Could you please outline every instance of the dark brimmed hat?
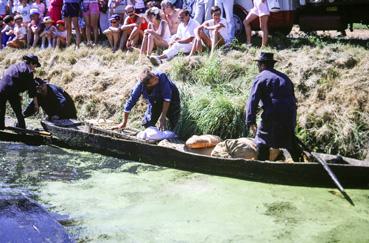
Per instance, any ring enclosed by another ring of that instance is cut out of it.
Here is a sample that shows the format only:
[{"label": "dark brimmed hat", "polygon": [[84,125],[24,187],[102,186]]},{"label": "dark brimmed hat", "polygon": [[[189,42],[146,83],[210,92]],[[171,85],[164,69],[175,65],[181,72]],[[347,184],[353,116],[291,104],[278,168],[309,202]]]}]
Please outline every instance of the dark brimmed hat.
[{"label": "dark brimmed hat", "polygon": [[112,15],[109,19],[110,23],[112,20],[120,21],[120,15],[116,14]]},{"label": "dark brimmed hat", "polygon": [[274,60],[274,54],[272,53],[265,52],[261,52],[259,58],[254,60],[254,61],[263,62],[272,62],[274,63],[278,61]]},{"label": "dark brimmed hat", "polygon": [[42,65],[39,62],[38,57],[36,55],[32,54],[28,54],[24,56],[23,55],[23,60],[27,61],[33,64],[36,64],[37,67],[39,67]]}]

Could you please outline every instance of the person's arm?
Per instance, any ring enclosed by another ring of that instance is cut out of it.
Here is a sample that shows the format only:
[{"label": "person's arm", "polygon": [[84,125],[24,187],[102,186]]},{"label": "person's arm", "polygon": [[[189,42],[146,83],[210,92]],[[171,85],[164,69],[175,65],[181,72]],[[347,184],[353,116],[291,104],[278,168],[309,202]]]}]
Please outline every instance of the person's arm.
[{"label": "person's arm", "polygon": [[219,24],[213,26],[209,26],[205,27],[206,29],[211,30],[221,29],[221,28],[225,27],[225,25],[221,23],[217,23]]},{"label": "person's arm", "polygon": [[166,119],[167,113],[169,109],[170,105],[170,102],[166,101],[163,102],[162,110],[161,114],[159,118],[159,129],[163,131],[166,129]]},{"label": "person's arm", "polygon": [[182,44],[184,44],[191,43],[195,37],[193,36],[186,38],[177,40],[176,42]]},{"label": "person's arm", "polygon": [[262,88],[262,84],[258,79],[254,79],[253,85],[251,89],[247,106],[246,115],[246,126],[250,129],[255,133],[256,131],[256,117],[259,101],[260,103]]},{"label": "person's arm", "polygon": [[126,102],[124,108],[123,119],[121,123],[116,126],[112,127],[112,129],[122,129],[126,127],[128,120],[129,114],[131,110],[134,106],[138,100],[142,93],[142,90],[143,86],[141,82],[142,81],[138,81],[133,89],[130,97]]}]

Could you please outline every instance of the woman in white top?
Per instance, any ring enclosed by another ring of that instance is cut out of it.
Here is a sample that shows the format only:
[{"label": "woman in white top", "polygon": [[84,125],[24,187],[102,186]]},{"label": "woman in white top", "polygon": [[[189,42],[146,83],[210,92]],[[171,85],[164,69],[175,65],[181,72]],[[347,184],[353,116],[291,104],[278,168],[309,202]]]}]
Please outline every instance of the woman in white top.
[{"label": "woman in white top", "polygon": [[154,48],[162,48],[166,49],[169,47],[169,43],[171,36],[169,27],[166,21],[161,19],[160,13],[160,9],[156,7],[151,7],[146,13],[147,18],[149,22],[148,28],[144,32],[144,37],[142,43],[141,50],[140,54],[144,54],[149,57]]},{"label": "woman in white top", "polygon": [[[221,9],[217,6],[212,6],[211,11],[212,19],[206,21],[201,25],[195,29],[195,40],[190,55],[191,56],[198,52],[201,52],[203,49],[203,43],[207,47],[211,49],[211,56],[216,48],[225,44],[228,37],[228,32],[227,23],[225,19],[221,17]],[[205,33],[205,29],[209,31],[209,36]]]}]

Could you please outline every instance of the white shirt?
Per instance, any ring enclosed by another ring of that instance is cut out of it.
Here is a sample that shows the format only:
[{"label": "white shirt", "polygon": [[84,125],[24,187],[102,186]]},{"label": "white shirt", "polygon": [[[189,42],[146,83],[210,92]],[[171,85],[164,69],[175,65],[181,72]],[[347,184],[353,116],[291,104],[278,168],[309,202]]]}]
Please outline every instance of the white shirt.
[{"label": "white shirt", "polygon": [[196,21],[192,19],[190,19],[186,27],[183,22],[180,23],[177,30],[176,37],[177,38],[181,39],[185,39],[196,36],[195,35],[194,31],[199,25],[200,24]]},{"label": "white shirt", "polygon": [[23,21],[25,22],[29,22],[31,21],[30,16],[30,11],[31,7],[28,3],[26,6],[20,5],[17,7],[16,12],[17,12],[23,17]]},{"label": "white shirt", "polygon": [[[221,18],[219,23],[218,24],[220,23],[224,25],[224,27],[220,28],[219,31],[220,35],[223,37],[224,41],[228,41],[228,28],[226,20],[227,19]],[[212,26],[217,25],[215,24],[213,19],[207,21],[209,27]],[[210,35],[210,38],[213,39],[214,37],[213,35],[214,31],[209,31]]]},{"label": "white shirt", "polygon": [[24,39],[26,36],[27,32],[26,28],[22,25],[21,26],[15,25],[14,30],[15,35],[16,33],[17,39]]}]

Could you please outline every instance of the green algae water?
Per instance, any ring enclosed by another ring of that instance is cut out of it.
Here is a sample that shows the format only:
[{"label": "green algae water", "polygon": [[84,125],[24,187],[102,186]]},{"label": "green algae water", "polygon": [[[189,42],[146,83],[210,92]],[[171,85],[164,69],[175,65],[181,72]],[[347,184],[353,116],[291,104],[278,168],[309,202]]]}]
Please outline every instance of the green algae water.
[{"label": "green algae water", "polygon": [[14,143],[0,143],[0,182],[16,187],[25,188],[31,192],[34,198],[48,207],[50,211],[70,216],[73,220],[65,224],[69,233],[74,236],[77,242],[356,242],[369,242],[369,190],[347,190],[356,205],[353,207],[343,199],[337,190],[329,188],[317,188],[297,187],[259,183],[187,172],[122,160],[90,153],[79,152],[48,146],[30,146]]}]

